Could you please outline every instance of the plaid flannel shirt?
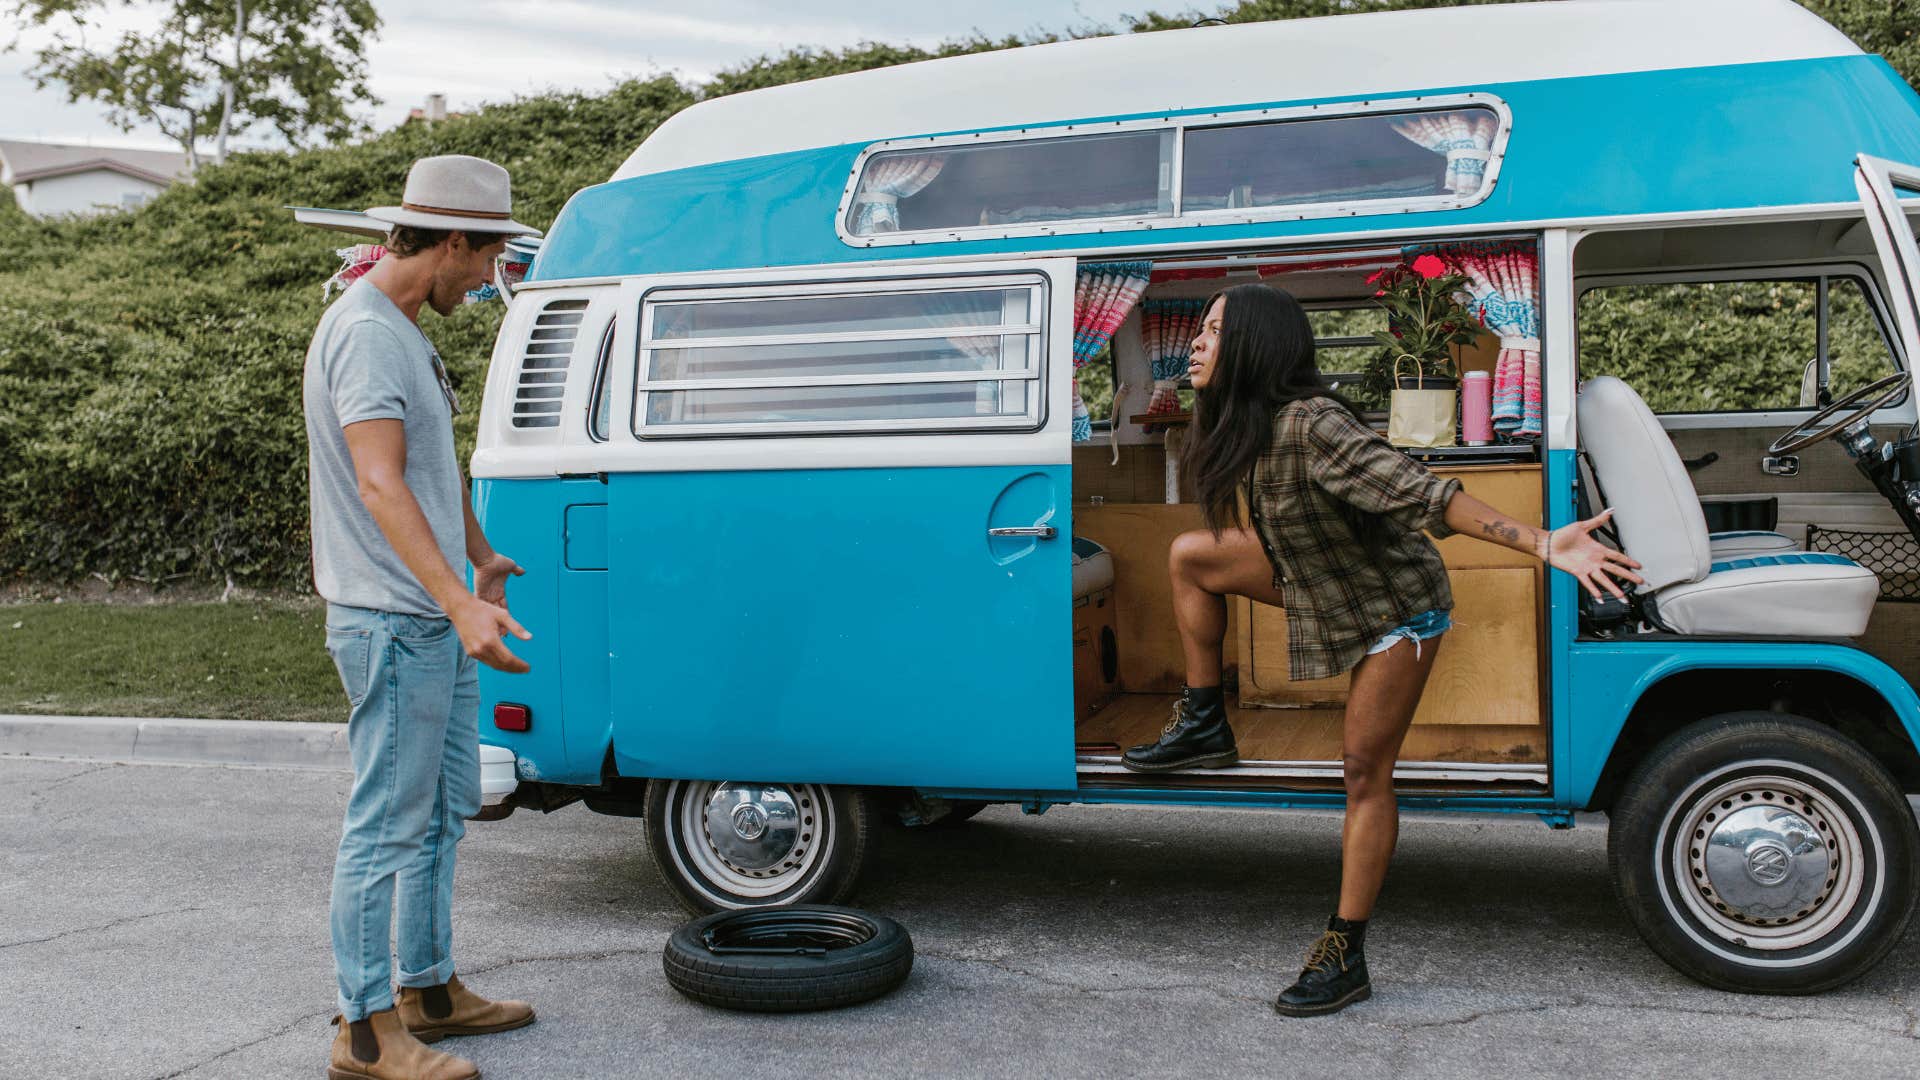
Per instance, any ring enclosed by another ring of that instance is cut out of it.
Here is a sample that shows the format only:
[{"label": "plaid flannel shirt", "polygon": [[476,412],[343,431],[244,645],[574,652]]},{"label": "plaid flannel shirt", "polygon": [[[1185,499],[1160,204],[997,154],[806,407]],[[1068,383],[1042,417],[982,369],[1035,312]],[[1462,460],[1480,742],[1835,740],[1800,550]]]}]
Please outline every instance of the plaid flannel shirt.
[{"label": "plaid flannel shirt", "polygon": [[[1422,529],[1442,538],[1452,533],[1444,521],[1445,506],[1462,485],[1456,478],[1441,479],[1390,446],[1383,438],[1330,398],[1312,398],[1288,403],[1275,414],[1271,445],[1251,471],[1247,504],[1252,524],[1275,571],[1274,586],[1283,596],[1288,622],[1290,672],[1295,681],[1333,677],[1354,668],[1370,646],[1393,628],[1426,611],[1453,608],[1449,579],[1438,550]],[[1385,518],[1391,535],[1379,553],[1370,553],[1356,535],[1341,505]]]}]

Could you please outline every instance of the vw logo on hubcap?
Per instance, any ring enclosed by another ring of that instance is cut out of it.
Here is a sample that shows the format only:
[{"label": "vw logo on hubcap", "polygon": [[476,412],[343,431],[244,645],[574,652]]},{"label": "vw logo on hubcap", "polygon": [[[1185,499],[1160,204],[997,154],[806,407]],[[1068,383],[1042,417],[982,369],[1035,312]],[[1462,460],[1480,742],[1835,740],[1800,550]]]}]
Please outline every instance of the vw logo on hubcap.
[{"label": "vw logo on hubcap", "polygon": [[768,824],[766,811],[756,804],[747,803],[736,806],[732,814],[732,826],[737,835],[746,840],[756,840],[765,834]]},{"label": "vw logo on hubcap", "polygon": [[1748,849],[1746,860],[1746,872],[1756,883],[1767,886],[1776,885],[1787,879],[1791,866],[1791,856],[1784,846],[1770,842],[1761,842]]}]

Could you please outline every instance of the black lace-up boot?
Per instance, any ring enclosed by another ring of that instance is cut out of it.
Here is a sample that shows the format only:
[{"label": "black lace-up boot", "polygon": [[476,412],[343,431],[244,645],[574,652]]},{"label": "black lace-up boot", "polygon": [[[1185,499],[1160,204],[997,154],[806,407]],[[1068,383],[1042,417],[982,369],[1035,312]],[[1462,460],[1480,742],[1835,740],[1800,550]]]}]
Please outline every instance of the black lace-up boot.
[{"label": "black lace-up boot", "polygon": [[1370,997],[1371,990],[1364,955],[1365,920],[1349,922],[1336,916],[1330,919],[1328,928],[1309,950],[1305,966],[1298,980],[1279,995],[1273,1008],[1282,1015],[1300,1017],[1330,1014]]},{"label": "black lace-up boot", "polygon": [[1198,767],[1217,768],[1231,766],[1238,761],[1237,748],[1227,715],[1222,687],[1187,688],[1157,742],[1132,747],[1123,754],[1122,763],[1128,769],[1141,772],[1159,772]]}]

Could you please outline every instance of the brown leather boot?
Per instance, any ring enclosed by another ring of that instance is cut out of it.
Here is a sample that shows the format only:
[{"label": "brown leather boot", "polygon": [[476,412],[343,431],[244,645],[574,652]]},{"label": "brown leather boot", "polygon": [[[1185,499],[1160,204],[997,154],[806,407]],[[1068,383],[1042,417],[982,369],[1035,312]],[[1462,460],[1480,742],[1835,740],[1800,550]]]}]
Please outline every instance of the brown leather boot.
[{"label": "brown leather boot", "polygon": [[414,1037],[423,1042],[433,1042],[447,1036],[474,1035],[504,1031],[526,1026],[535,1020],[532,1005],[519,1001],[490,1001],[466,988],[454,974],[445,986],[449,1009],[442,1016],[430,1007],[433,995],[427,989],[401,987],[396,998],[396,1009],[401,1020]]},{"label": "brown leather boot", "polygon": [[427,1047],[405,1029],[395,1008],[368,1015],[376,1041],[377,1059],[369,1061],[356,1056],[350,1025],[336,1016],[333,1022],[338,1027],[327,1074],[329,1080],[479,1080],[480,1071],[472,1062]]}]

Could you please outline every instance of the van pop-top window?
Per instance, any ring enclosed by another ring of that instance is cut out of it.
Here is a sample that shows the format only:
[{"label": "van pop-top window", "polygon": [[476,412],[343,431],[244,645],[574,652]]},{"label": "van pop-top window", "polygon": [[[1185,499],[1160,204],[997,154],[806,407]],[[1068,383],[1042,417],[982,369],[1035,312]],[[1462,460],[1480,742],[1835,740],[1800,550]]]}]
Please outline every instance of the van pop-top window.
[{"label": "van pop-top window", "polygon": [[880,153],[868,158],[847,210],[847,231],[854,236],[1105,218],[1163,217],[1171,215],[1174,131],[1164,130],[994,142]]},{"label": "van pop-top window", "polygon": [[1036,275],[1000,275],[951,281],[891,280],[737,290],[681,290],[650,293],[644,307],[635,433],[645,437],[715,434],[861,432],[1032,428],[1042,420],[1045,281]]},{"label": "van pop-top window", "polygon": [[842,234],[858,244],[921,242],[932,232],[942,239],[1175,225],[1189,215],[1251,220],[1460,208],[1482,200],[1491,189],[1505,141],[1504,107],[1486,94],[1466,94],[1443,102],[1381,102],[1128,122],[1085,134],[958,136],[877,144],[864,155],[843,201]]},{"label": "van pop-top window", "polygon": [[1366,115],[1189,129],[1185,132],[1182,213],[1257,207],[1343,206],[1379,200],[1472,199],[1483,186],[1499,121],[1492,109],[1475,108],[1432,113]]}]

